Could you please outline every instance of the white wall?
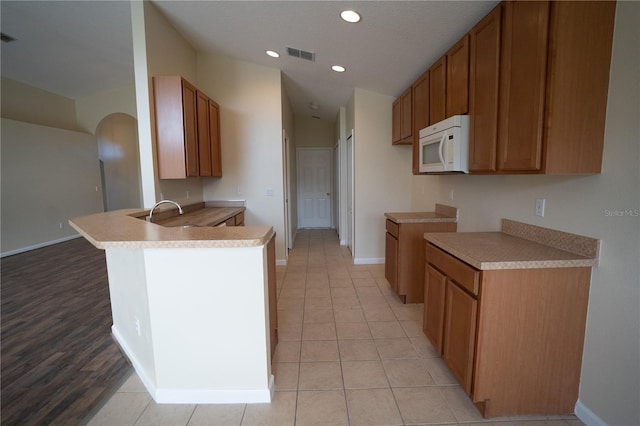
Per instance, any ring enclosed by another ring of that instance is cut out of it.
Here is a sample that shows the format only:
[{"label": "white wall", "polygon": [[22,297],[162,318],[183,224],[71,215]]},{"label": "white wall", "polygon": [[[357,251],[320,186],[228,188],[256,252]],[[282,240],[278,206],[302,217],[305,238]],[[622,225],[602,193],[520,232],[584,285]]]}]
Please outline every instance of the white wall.
[{"label": "white wall", "polygon": [[353,117],[347,112],[347,130],[353,122],[354,134],[354,170],[355,204],[354,208],[355,222],[355,244],[354,262],[359,263],[384,263],[385,212],[406,211],[410,210],[411,160],[411,148],[407,146],[391,146],[391,111],[394,98],[361,89],[355,89],[353,97]]},{"label": "white wall", "polygon": [[103,211],[96,139],[89,134],[43,126],[3,118],[1,122],[1,191],[2,195],[1,216],[2,256],[13,254],[75,237],[77,233],[68,225],[68,219]]},{"label": "white wall", "polygon": [[96,134],[101,171],[103,195],[103,202],[105,211],[110,211],[128,208],[138,208],[142,206],[139,164],[139,148],[137,136],[137,120],[130,115],[122,113],[115,113],[107,116],[101,121],[96,130]]},{"label": "white wall", "polygon": [[[600,265],[593,270],[585,341],[578,410],[583,420],[598,417],[609,425],[623,425],[640,424],[639,404],[640,398],[640,247],[639,145],[640,89],[639,85],[640,55],[640,2],[618,2],[617,8],[609,92],[602,174],[592,176],[415,176],[412,181],[412,210],[432,210],[435,202],[456,205],[460,210],[459,231],[498,231],[501,217],[602,239]],[[535,198],[546,198],[545,218],[534,216]],[[449,199],[450,190],[454,190],[454,200]]]},{"label": "white wall", "polygon": [[2,117],[29,123],[69,130],[81,130],[78,125],[74,100],[10,79],[1,77],[1,98],[0,105]]},{"label": "white wall", "polygon": [[295,134],[297,147],[332,147],[336,144],[334,123],[329,121],[323,120],[301,115],[295,115]]},{"label": "white wall", "polygon": [[[282,145],[282,111],[281,76],[279,70],[219,56],[198,54],[198,86],[220,105],[222,178],[202,178],[204,198],[208,200],[227,199],[245,199],[247,209],[245,216],[246,225],[272,225],[276,233],[276,258],[280,261],[285,260],[284,237],[284,217]],[[273,196],[266,196],[267,188],[273,188]]]},{"label": "white wall", "polygon": [[166,19],[151,2],[131,2],[132,14],[132,32],[134,47],[134,64],[136,79],[136,93],[143,194],[145,207],[150,207],[161,198],[170,199],[185,204],[203,200],[201,182],[199,178],[167,180],[159,180],[157,176],[155,115],[153,103],[153,92],[152,77],[156,75],[180,75],[199,88],[196,70],[196,51]]},{"label": "white wall", "polygon": [[89,96],[75,100],[75,105],[78,127],[83,131],[94,134],[99,123],[107,116],[114,113],[123,113],[135,117],[137,116],[135,92],[135,85],[128,85],[120,88],[98,92]]}]

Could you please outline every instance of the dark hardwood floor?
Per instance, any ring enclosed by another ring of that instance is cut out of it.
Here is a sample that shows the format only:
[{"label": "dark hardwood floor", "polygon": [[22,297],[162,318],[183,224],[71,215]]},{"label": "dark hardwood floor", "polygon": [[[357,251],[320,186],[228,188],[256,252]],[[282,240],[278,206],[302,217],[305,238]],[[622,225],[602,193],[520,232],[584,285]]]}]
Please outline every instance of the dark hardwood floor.
[{"label": "dark hardwood floor", "polygon": [[83,238],[73,240],[1,259],[1,412],[1,425],[75,425],[80,423],[129,373],[130,367],[111,336],[111,311],[104,251],[95,248]]}]

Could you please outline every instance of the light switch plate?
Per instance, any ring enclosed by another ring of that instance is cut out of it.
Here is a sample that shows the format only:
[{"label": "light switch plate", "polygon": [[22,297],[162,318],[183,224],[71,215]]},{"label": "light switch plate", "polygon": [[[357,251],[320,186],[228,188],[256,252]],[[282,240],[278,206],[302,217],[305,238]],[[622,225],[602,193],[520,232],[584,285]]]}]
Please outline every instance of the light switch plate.
[{"label": "light switch plate", "polygon": [[536,199],[535,208],[535,215],[537,216],[544,217],[545,209],[545,199]]}]

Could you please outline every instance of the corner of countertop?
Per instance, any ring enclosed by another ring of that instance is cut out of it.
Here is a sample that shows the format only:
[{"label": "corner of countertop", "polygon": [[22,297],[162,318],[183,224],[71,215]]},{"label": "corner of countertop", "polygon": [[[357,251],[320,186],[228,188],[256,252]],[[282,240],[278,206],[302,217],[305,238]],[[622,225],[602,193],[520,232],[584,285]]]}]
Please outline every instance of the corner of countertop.
[{"label": "corner of countertop", "polygon": [[456,219],[456,224],[458,221],[459,216],[459,211],[457,207],[450,206],[436,203],[435,206],[435,212],[444,216],[453,217]]}]

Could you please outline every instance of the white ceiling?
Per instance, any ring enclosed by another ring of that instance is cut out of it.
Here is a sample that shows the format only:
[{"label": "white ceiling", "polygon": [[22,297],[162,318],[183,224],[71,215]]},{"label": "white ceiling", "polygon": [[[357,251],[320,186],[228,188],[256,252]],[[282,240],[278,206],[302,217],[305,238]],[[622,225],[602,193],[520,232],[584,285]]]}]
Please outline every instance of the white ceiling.
[{"label": "white ceiling", "polygon": [[[198,51],[220,54],[282,70],[286,89],[296,114],[315,115],[333,121],[340,106],[345,105],[355,87],[393,96],[397,96],[491,9],[498,1],[157,1],[152,1]],[[1,75],[71,98],[80,98],[96,92],[133,83],[133,67],[129,3],[124,1],[2,1],[0,7],[2,32],[18,39],[1,45]],[[315,63],[286,56],[286,46],[315,52]],[[348,24],[340,19],[339,12],[347,7],[356,10],[363,16],[359,24]],[[282,54],[279,59],[270,58],[263,53],[270,48]],[[340,75],[329,68],[335,64],[343,65],[348,70]],[[308,107],[311,102],[320,106],[319,110],[313,111]]]}]

